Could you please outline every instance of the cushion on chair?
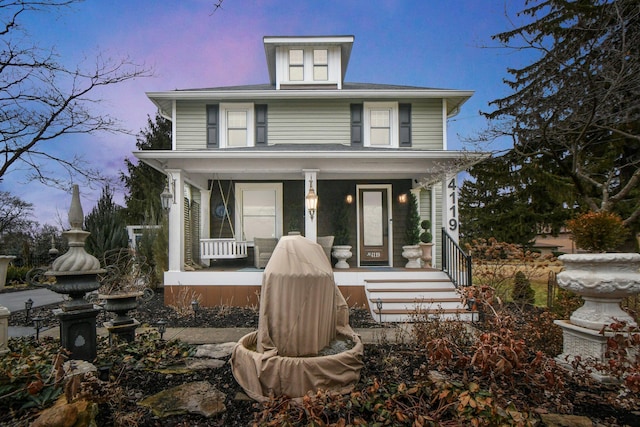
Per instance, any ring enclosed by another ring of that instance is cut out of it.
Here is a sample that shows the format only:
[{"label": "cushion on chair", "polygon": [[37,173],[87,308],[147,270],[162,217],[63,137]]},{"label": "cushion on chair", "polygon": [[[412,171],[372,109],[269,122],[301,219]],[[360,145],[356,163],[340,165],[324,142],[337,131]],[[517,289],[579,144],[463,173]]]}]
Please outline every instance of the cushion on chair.
[{"label": "cushion on chair", "polygon": [[254,237],[254,260],[256,268],[265,268],[278,242],[278,238],[264,238]]}]

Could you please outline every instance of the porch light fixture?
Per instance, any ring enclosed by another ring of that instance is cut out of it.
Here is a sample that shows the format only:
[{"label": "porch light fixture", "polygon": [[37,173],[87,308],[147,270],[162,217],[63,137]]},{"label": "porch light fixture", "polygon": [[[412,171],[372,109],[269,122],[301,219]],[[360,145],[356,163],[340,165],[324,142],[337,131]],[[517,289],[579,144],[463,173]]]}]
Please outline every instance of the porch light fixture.
[{"label": "porch light fixture", "polygon": [[318,201],[318,197],[313,188],[313,182],[311,178],[309,181],[309,189],[307,194],[305,198],[306,206],[309,214],[312,221],[317,210]]},{"label": "porch light fixture", "polygon": [[345,199],[345,202],[348,204],[352,204],[353,202],[353,195],[349,194],[348,193]]},{"label": "porch light fixture", "polygon": [[168,181],[164,189],[160,196],[162,208],[166,211],[170,211],[171,205],[176,203],[175,200],[175,181],[173,182],[174,188],[174,192],[171,192],[169,188],[169,183]]},{"label": "porch light fixture", "polygon": [[398,199],[399,203],[403,204],[407,203],[408,199],[408,197],[406,193],[405,193],[398,195]]}]

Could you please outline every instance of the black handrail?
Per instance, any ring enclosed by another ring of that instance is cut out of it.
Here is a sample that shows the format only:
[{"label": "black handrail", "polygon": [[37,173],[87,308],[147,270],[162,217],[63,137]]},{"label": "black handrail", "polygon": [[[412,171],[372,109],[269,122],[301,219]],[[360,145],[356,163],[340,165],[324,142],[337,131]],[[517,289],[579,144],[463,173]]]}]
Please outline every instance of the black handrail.
[{"label": "black handrail", "polygon": [[463,286],[472,286],[472,265],[471,256],[466,254],[458,244],[452,238],[447,232],[445,228],[442,228],[442,271],[446,273],[456,287]]}]

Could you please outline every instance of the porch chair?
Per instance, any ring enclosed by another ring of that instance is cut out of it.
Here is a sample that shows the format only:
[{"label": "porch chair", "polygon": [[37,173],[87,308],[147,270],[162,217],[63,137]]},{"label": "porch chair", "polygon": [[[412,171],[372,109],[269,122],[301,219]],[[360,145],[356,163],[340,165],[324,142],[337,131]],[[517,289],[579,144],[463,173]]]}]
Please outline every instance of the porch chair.
[{"label": "porch chair", "polygon": [[334,236],[319,236],[321,237],[317,237],[317,243],[321,245],[330,263],[331,263],[331,252],[333,244],[334,238]]},{"label": "porch chair", "polygon": [[265,268],[278,242],[278,238],[264,238],[254,237],[254,260],[256,268]]}]

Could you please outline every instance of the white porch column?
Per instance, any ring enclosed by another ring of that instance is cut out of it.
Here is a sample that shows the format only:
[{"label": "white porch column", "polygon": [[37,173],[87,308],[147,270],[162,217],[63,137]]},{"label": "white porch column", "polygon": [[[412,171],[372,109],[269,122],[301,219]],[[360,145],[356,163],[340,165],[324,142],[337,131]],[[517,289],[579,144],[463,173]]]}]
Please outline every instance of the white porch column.
[{"label": "white porch column", "polygon": [[454,241],[457,243],[459,242],[459,226],[458,197],[457,174],[447,174],[443,177],[442,200],[442,210],[443,226]]},{"label": "white porch column", "polygon": [[305,181],[303,199],[303,206],[305,206],[305,237],[317,243],[317,216],[319,212],[315,211],[313,219],[306,208],[305,198],[311,186],[313,186],[314,190],[318,196],[318,204],[321,203],[320,196],[318,192],[317,175],[318,170],[314,169],[303,170]]},{"label": "white porch column", "polygon": [[185,219],[184,212],[184,178],[182,170],[175,169],[166,170],[169,181],[170,190],[174,197],[174,199],[168,214],[169,225],[169,237],[168,241],[169,245],[169,271],[182,271],[185,259],[184,254],[184,244],[185,240],[184,231],[184,223]]},{"label": "white porch column", "polygon": [[[211,190],[205,190],[201,189],[200,192],[201,201],[200,206],[200,234],[201,238],[210,238],[210,206]],[[200,261],[203,264],[209,266],[210,264],[210,260],[201,258]]]}]

